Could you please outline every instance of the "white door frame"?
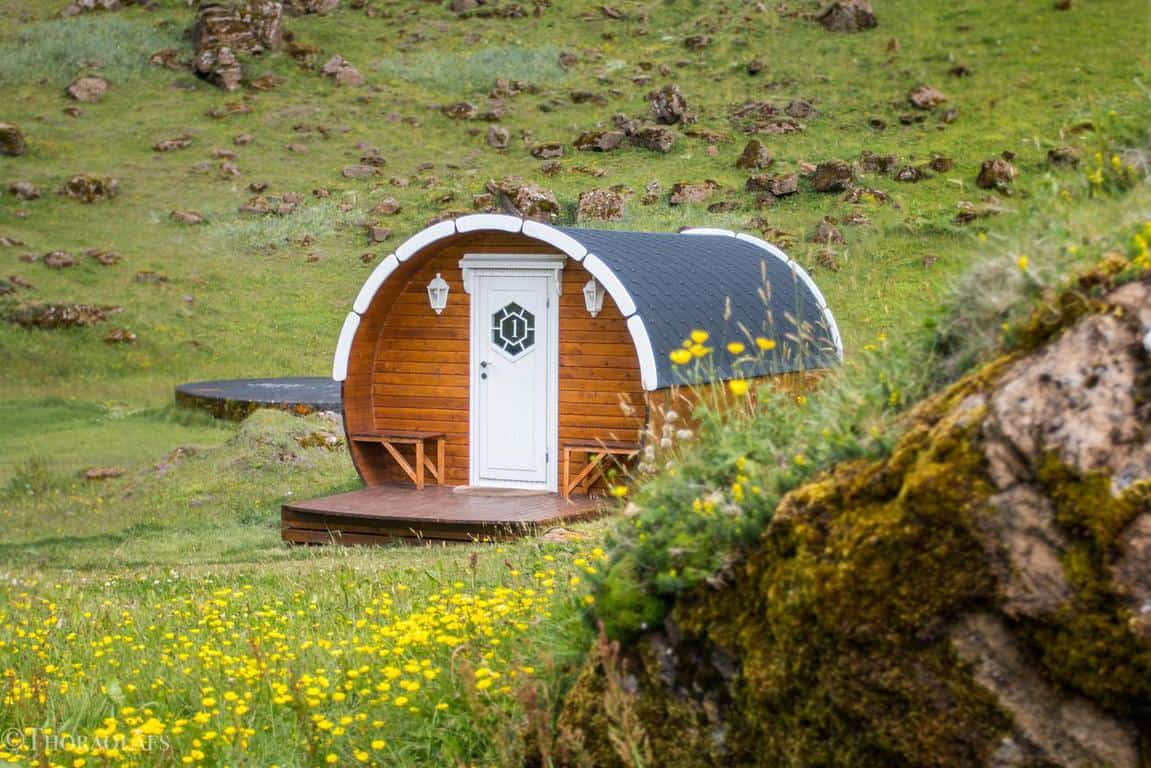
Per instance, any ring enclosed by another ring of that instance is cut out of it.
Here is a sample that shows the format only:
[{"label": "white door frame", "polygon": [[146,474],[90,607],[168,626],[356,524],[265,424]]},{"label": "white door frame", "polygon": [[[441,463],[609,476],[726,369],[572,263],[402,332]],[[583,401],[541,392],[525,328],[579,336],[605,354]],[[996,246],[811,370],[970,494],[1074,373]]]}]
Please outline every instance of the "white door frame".
[{"label": "white door frame", "polygon": [[[559,297],[562,292],[562,272],[567,257],[562,254],[483,254],[466,254],[459,263],[462,270],[464,289],[470,295],[474,295],[475,277],[496,276],[529,273],[547,278],[547,366],[546,491],[558,492],[558,432],[559,410],[558,394],[559,370]],[[469,484],[495,487],[539,489],[539,485],[526,485],[512,481],[480,480],[478,476],[478,425],[479,359],[476,354],[478,345],[487,339],[487,318],[479,318],[477,300],[471,302],[469,328]]]}]

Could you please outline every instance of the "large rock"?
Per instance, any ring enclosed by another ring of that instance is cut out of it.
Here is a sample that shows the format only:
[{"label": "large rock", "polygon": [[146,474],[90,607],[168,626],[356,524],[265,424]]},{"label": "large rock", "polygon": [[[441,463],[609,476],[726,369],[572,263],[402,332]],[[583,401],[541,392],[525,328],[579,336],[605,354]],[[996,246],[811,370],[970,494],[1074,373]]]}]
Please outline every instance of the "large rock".
[{"label": "large rock", "polygon": [[1151,275],[1115,287],[1124,264],[1102,266],[1041,307],[1020,328],[1016,351],[987,363],[906,414],[902,435],[884,459],[847,461],[786,495],[759,540],[707,583],[674,601],[662,621],[639,594],[627,555],[612,563],[596,605],[634,607],[629,615],[650,617],[646,627],[605,611],[600,615],[626,645],[601,640],[566,699],[558,727],[575,756],[568,763],[611,767],[643,763],[681,768],[821,765],[855,767],[1138,768],[1146,764],[1146,726],[1151,687],[1151,403],[1146,396],[1151,362]]},{"label": "large rock", "polygon": [[877,18],[869,0],[837,0],[832,3],[818,15],[817,19],[822,26],[829,31],[836,32],[856,32],[877,27]]},{"label": "large rock", "polygon": [[66,89],[67,94],[76,101],[92,103],[101,100],[108,90],[108,82],[102,78],[94,76],[84,76],[76,79]]},{"label": "large rock", "polygon": [[486,186],[487,191],[499,202],[501,209],[525,217],[547,222],[552,222],[559,212],[559,204],[553,192],[518,177],[505,177],[501,179],[489,181]]},{"label": "large rock", "polygon": [[673,148],[678,138],[677,134],[669,128],[658,126],[645,126],[637,129],[630,137],[630,141],[637,146],[656,152],[664,154],[669,153]]},{"label": "large rock", "polygon": [[624,200],[621,194],[611,189],[601,188],[586,191],[580,194],[577,211],[577,221],[612,221],[621,220],[624,215]]},{"label": "large rock", "polygon": [[766,169],[774,162],[774,157],[765,144],[759,139],[753,138],[748,142],[736,163],[736,167],[744,169]]},{"label": "large rock", "polygon": [[838,160],[832,160],[818,164],[812,176],[812,188],[818,192],[835,192],[842,191],[848,188],[854,179],[854,172],[850,163]]},{"label": "large rock", "polygon": [[983,162],[976,180],[977,186],[984,189],[995,189],[1006,190],[1014,181],[1018,175],[1016,168],[1006,157],[991,158]]},{"label": "large rock", "polygon": [[191,36],[195,50],[194,67],[198,75],[230,92],[239,88],[244,73],[238,56],[261,53],[278,45],[282,38],[282,4],[277,0],[248,0],[241,4],[225,4],[214,2],[200,3]]},{"label": "large rock", "polygon": [[10,123],[0,122],[0,156],[19,156],[25,154],[27,148],[25,139],[23,133],[17,125]]},{"label": "large rock", "polygon": [[75,199],[85,203],[92,203],[102,200],[110,199],[118,194],[119,188],[119,181],[112,177],[102,177],[84,174],[80,174],[72,177],[63,184],[59,192],[61,195]]},{"label": "large rock", "polygon": [[359,71],[341,56],[335,54],[324,64],[321,71],[324,75],[333,79],[337,85],[348,86],[362,86],[365,80]]},{"label": "large rock", "polygon": [[87,327],[106,321],[110,315],[121,312],[122,307],[72,303],[30,303],[11,308],[4,315],[8,321],[26,328],[51,329],[78,327]]},{"label": "large rock", "polygon": [[684,122],[687,116],[687,103],[679,86],[675,84],[670,84],[647,94],[653,116],[657,122],[669,125]]}]

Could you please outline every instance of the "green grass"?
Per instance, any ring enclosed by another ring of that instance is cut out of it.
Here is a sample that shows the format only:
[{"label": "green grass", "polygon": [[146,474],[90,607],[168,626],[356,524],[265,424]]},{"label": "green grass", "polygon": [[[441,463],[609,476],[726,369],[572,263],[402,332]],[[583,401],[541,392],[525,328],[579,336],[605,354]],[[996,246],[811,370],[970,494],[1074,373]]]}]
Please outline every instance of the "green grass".
[{"label": "green grass", "polygon": [[[248,94],[251,113],[215,120],[206,113],[245,97],[145,63],[156,48],[182,47],[192,11],[180,0],[90,17],[55,19],[58,3],[0,0],[0,120],[19,123],[29,139],[27,156],[0,159],[0,189],[21,178],[45,193],[33,202],[0,197],[0,233],[28,244],[0,250],[0,276],[18,275],[34,285],[15,300],[82,301],[125,307],[105,328],[34,332],[6,325],[0,336],[0,603],[17,621],[46,619],[46,599],[67,622],[95,605],[75,647],[53,633],[45,660],[25,646],[0,646],[0,668],[57,685],[45,708],[1,710],[0,725],[62,725],[90,733],[106,714],[153,699],[122,697],[125,682],[159,674],[158,661],[115,640],[122,676],[103,669],[62,694],[48,664],[100,665],[90,642],[121,633],[124,611],[139,628],[147,648],[157,648],[165,631],[191,630],[176,605],[206,608],[217,585],[248,593],[235,609],[249,623],[258,604],[315,596],[315,626],[291,626],[302,637],[354,643],[357,612],[402,582],[409,590],[402,611],[417,616],[443,586],[463,580],[465,596],[503,585],[518,589],[550,555],[560,584],[584,571],[573,561],[603,538],[605,524],[580,527],[582,543],[361,550],[284,548],[278,541],[278,505],[284,498],[347,490],[358,483],[346,453],[299,448],[296,437],[325,423],[263,413],[241,427],[212,425],[171,411],[172,386],[183,381],[234,376],[325,374],[342,319],[374,263],[441,210],[467,210],[488,179],[514,173],[555,190],[569,222],[581,190],[619,184],[629,193],[624,227],[662,231],[700,224],[750,231],[762,216],[796,259],[809,267],[835,312],[850,359],[866,358],[865,347],[934,319],[955,278],[988,251],[1010,260],[1024,242],[1061,242],[1079,219],[1108,220],[1083,172],[1051,172],[1044,159],[1050,147],[1145,142],[1151,107],[1145,88],[1151,41],[1144,0],[1117,0],[1106,9],[1057,12],[1046,2],[963,0],[935,8],[913,0],[884,0],[877,32],[835,37],[769,3],[762,14],[752,4],[621,2],[627,20],[606,20],[593,0],[554,3],[537,18],[460,20],[441,5],[412,0],[378,3],[375,18],[353,9],[285,21],[297,38],[349,59],[369,81],[365,88],[340,88],[279,52],[246,63],[251,76],[272,72],[285,80],[275,91]],[[938,152],[955,158],[955,170],[916,185],[867,176],[860,183],[891,194],[891,203],[859,206],[871,223],[844,229],[838,273],[821,266],[806,235],[823,216],[842,217],[855,209],[840,196],[803,193],[757,210],[734,163],[745,141],[726,116],[731,105],[760,98],[782,103],[801,96],[819,108],[803,134],[767,138],[778,174],[830,158],[854,159],[865,149],[919,163]],[[517,764],[526,705],[472,699],[473,683],[462,671],[435,693],[451,700],[450,715],[394,720],[391,705],[363,703],[363,710],[386,722],[389,765],[427,764],[434,749],[468,763]],[[643,116],[649,89],[677,81],[702,127],[732,135],[710,152],[707,140],[684,136],[668,156],[629,148],[605,155],[567,152],[561,174],[545,177],[521,140],[566,142],[620,113]],[[540,670],[547,698],[563,687],[566,661],[586,642],[581,584],[541,601],[523,662]],[[310,732],[262,699],[251,752],[213,751],[205,762],[304,764]],[[485,124],[449,120],[437,106],[464,98],[479,102],[498,77],[529,80],[540,88],[506,100],[512,149],[497,153],[484,143]],[[957,203],[989,196],[973,186],[980,162],[1011,150],[1022,174],[1002,216],[964,228],[953,223]],[[711,215],[704,206],[640,205],[645,184],[712,179],[725,187],[714,199],[738,201],[736,212]],[[899,124],[908,90],[923,81],[941,88],[961,113],[954,124]],[[218,671],[197,666],[153,705],[171,723],[199,707],[202,675],[222,689]],[[110,202],[82,205],[53,193],[76,172],[119,177],[122,194]],[[89,261],[59,272],[18,260],[20,253],[115,248],[125,261],[109,268]],[[237,213],[254,181],[267,182],[267,195],[303,194],[301,213],[255,220]],[[106,98],[70,118],[62,86],[76,75],[96,69],[112,82]],[[393,242],[370,248],[359,225],[384,196],[396,196],[404,211],[380,223],[396,231]],[[374,181],[345,180],[339,172],[365,153],[359,144],[378,147],[389,163]],[[1003,314],[1002,298],[980,304],[969,326],[975,339]],[[80,468],[123,464],[126,476],[100,484],[79,481]],[[221,178],[213,149],[233,149],[242,176]],[[293,676],[340,661],[312,656],[277,669]],[[181,133],[194,138],[187,150],[157,155],[151,145]],[[103,343],[108,326],[126,326],[140,337],[132,346]],[[209,223],[188,228],[170,220],[172,209],[201,210]],[[689,53],[681,41],[707,24],[712,47]],[[602,93],[607,104],[572,104],[576,89]],[[170,279],[159,285],[134,281],[138,270],[157,270]],[[745,75],[745,63],[758,55],[768,66],[758,77]],[[156,469],[180,445],[202,449]],[[335,748],[347,762],[366,734]],[[564,72],[558,53],[578,53],[580,63]],[[959,62],[974,74],[958,80],[946,72]],[[240,132],[256,136],[249,146],[232,145]],[[460,653],[491,651],[481,640]],[[821,3],[789,3],[803,13]],[[1088,121],[1097,132],[1071,132]]]}]

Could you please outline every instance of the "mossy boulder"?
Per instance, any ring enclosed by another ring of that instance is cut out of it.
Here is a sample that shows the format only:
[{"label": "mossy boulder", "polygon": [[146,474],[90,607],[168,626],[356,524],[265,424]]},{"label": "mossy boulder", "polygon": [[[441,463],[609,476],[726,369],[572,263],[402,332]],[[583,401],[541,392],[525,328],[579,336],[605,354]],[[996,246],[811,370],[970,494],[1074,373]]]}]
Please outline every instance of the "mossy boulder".
[{"label": "mossy boulder", "polygon": [[842,464],[785,497],[764,535],[721,587],[700,587],[679,600],[663,623],[620,647],[603,639],[566,700],[559,728],[577,748],[571,764],[701,766],[1147,766],[1151,728],[1151,277],[1119,287],[1105,286],[1060,328],[1049,327],[1041,340],[984,366],[910,412],[904,434],[886,460]]}]

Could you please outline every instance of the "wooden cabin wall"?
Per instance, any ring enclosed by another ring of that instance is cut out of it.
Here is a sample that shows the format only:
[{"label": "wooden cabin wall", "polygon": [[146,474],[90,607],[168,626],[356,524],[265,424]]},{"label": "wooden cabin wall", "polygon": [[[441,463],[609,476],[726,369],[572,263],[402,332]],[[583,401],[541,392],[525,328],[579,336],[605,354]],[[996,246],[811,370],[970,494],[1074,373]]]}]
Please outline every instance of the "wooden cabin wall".
[{"label": "wooden cabin wall", "polygon": [[[443,431],[446,435],[446,483],[465,486],[468,482],[470,296],[464,290],[459,262],[466,253],[555,253],[550,246],[509,233],[477,233],[434,244],[415,258],[407,280],[388,280],[390,295],[381,290],[362,323],[354,352],[360,352],[360,341],[377,335],[370,372],[366,377],[355,354],[345,389],[356,398],[346,402],[351,433],[371,415],[371,429]],[[572,440],[636,440],[643,426],[644,410],[638,360],[623,318],[609,296],[605,297],[603,311],[592,319],[584,306],[582,287],[591,276],[577,263],[569,260],[562,274],[564,287],[559,306],[559,445],[553,447],[554,464],[562,471],[562,443]],[[374,445],[356,445],[353,456],[366,483],[408,482],[401,470]],[[438,271],[450,287],[447,307],[439,317],[430,308],[425,288]],[[621,399],[631,404],[630,416],[621,410]]]}]

